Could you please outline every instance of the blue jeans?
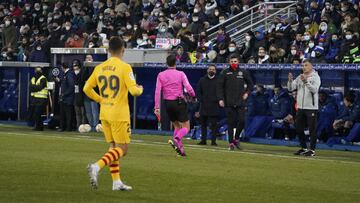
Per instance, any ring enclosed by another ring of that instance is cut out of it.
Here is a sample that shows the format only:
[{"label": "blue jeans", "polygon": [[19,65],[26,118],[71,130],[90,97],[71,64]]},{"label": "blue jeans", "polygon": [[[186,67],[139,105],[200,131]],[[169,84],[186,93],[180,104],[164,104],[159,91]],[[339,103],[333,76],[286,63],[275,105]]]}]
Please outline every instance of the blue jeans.
[{"label": "blue jeans", "polygon": [[89,123],[94,130],[96,126],[99,122],[99,105],[95,102],[91,100],[87,97],[85,96],[84,100],[84,104],[86,113],[86,117],[87,117]]}]

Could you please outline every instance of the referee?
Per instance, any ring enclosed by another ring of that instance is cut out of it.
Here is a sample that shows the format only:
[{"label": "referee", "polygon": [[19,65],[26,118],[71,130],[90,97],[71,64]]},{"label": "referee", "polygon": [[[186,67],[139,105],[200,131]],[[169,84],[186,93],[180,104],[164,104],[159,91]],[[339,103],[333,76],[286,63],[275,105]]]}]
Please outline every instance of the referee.
[{"label": "referee", "polygon": [[[239,59],[235,54],[230,57],[230,67],[222,71],[220,75],[217,89],[217,93],[220,107],[225,107],[228,125],[228,132],[229,150],[234,150],[236,146],[236,148],[240,149],[239,142],[240,132],[244,129],[245,119],[245,108],[246,100],[253,87],[253,82],[249,73],[249,72],[243,69],[239,68]],[[236,128],[235,139],[234,138],[234,128]]]},{"label": "referee", "polygon": [[160,73],[157,78],[155,94],[155,105],[154,112],[159,118],[160,114],[160,105],[161,91],[165,102],[166,111],[172,124],[174,128],[174,133],[173,140],[169,140],[169,144],[171,144],[180,156],[185,156],[185,154],[182,143],[182,138],[189,132],[190,128],[190,124],[187,111],[187,105],[185,101],[183,91],[185,87],[188,93],[191,97],[195,97],[195,93],[188,80],[184,72],[176,70],[176,55],[169,55],[166,60],[167,65],[168,69]]},{"label": "referee", "polygon": [[[289,73],[288,78],[288,90],[291,91],[297,90],[297,98],[296,96],[298,110],[296,116],[296,132],[299,138],[301,149],[294,153],[296,155],[315,156],[316,141],[317,141],[316,131],[318,108],[318,93],[321,82],[318,73],[314,70],[312,65],[309,60],[305,60],[302,64],[302,72],[294,81],[292,73]],[[308,127],[310,134],[310,149],[308,149],[306,141],[306,137],[304,131],[306,126]]]}]

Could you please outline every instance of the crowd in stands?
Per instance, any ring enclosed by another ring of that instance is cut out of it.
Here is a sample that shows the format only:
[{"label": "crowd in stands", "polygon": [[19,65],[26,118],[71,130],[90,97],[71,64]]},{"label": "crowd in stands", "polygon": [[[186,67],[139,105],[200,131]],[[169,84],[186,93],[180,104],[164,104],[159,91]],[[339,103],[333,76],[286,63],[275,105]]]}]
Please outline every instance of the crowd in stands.
[{"label": "crowd in stands", "polygon": [[319,0],[299,1],[296,7],[296,18],[276,18],[268,30],[258,29],[246,33],[245,42],[238,47],[232,40],[223,26],[218,30],[215,41],[209,44],[207,29],[259,3],[265,0],[174,0],[170,1],[162,0],[100,0],[50,1],[46,0],[18,1],[5,0],[0,2],[0,25],[2,40],[0,60],[11,61],[27,61],[42,62],[49,61],[50,55],[50,47],[84,47],[88,48],[107,47],[109,38],[115,35],[123,36],[128,48],[154,48],[157,38],[179,39],[180,43],[172,48],[177,52],[177,58],[179,62],[196,63],[210,62],[215,63],[225,63],[230,54],[238,54],[243,63],[298,63],[305,58],[310,60],[314,63],[355,63],[360,61],[359,55],[359,23],[360,5],[358,0]]}]

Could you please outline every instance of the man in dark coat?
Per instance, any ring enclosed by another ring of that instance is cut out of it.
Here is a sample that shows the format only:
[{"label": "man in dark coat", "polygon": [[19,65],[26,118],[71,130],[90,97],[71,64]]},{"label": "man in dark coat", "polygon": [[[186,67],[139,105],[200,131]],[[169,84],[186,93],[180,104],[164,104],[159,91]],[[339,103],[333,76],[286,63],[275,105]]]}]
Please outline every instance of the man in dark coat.
[{"label": "man in dark coat", "polygon": [[[230,150],[234,150],[236,146],[239,149],[239,141],[240,134],[244,127],[245,119],[245,110],[246,100],[253,87],[253,82],[250,75],[246,70],[239,68],[239,60],[237,56],[230,56],[230,67],[224,70],[220,75],[216,93],[218,98],[220,107],[225,107],[227,118],[228,125],[229,147]],[[236,129],[235,140],[234,137],[234,127]],[[246,83],[246,88],[244,87]]]},{"label": "man in dark coat", "polygon": [[197,92],[196,94],[200,104],[200,110],[201,130],[201,141],[198,145],[206,145],[207,131],[208,123],[212,133],[211,145],[216,146],[217,124],[218,120],[219,110],[218,102],[216,93],[217,83],[216,69],[215,65],[209,65],[208,67],[206,76],[200,79],[197,86]]},{"label": "man in dark coat", "polygon": [[63,73],[63,77],[61,79],[57,78],[56,80],[61,83],[60,88],[60,120],[60,127],[59,131],[72,131],[73,121],[72,117],[73,113],[75,93],[75,77],[74,72],[70,69],[68,65],[64,63],[62,66]]}]

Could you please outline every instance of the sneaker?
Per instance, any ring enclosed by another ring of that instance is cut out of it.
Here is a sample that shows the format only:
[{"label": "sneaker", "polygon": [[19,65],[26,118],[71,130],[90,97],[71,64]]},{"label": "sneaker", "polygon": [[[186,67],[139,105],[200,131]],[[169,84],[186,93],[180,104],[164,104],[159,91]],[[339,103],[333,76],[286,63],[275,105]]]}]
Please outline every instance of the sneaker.
[{"label": "sneaker", "polygon": [[229,149],[230,151],[234,151],[235,147],[236,146],[232,143],[229,144]]},{"label": "sneaker", "polygon": [[202,141],[197,144],[198,145],[207,145],[207,143],[203,141]]},{"label": "sneaker", "polygon": [[302,155],[307,156],[315,156],[315,151],[313,150],[308,150]]},{"label": "sneaker", "polygon": [[308,150],[304,149],[302,149],[298,150],[298,151],[293,154],[295,155],[302,155]]},{"label": "sneaker", "polygon": [[115,191],[128,191],[132,190],[132,187],[124,184],[125,183],[120,182],[122,183],[113,183],[113,185],[112,190]]},{"label": "sneaker", "polygon": [[233,143],[235,147],[239,150],[241,150],[240,146],[240,142],[236,140],[234,140]]},{"label": "sneaker", "polygon": [[94,189],[97,189],[98,187],[98,175],[99,171],[98,167],[94,164],[89,164],[87,167],[87,169],[90,180],[91,187]]}]

